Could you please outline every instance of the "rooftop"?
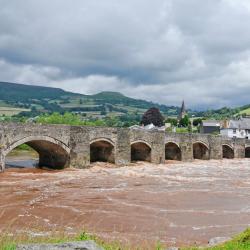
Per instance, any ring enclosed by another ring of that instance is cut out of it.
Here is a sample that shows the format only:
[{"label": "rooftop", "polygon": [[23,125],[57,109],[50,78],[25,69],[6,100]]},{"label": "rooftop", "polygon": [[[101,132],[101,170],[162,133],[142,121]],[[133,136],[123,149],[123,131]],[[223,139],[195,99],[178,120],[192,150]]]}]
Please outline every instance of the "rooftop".
[{"label": "rooftop", "polygon": [[212,127],[210,126],[215,127],[220,127],[221,125],[220,121],[214,120],[204,120],[203,122],[202,120],[202,125],[206,127]]},{"label": "rooftop", "polygon": [[233,129],[250,129],[250,118],[242,118],[239,120],[231,120],[230,119],[229,124],[228,128]]}]

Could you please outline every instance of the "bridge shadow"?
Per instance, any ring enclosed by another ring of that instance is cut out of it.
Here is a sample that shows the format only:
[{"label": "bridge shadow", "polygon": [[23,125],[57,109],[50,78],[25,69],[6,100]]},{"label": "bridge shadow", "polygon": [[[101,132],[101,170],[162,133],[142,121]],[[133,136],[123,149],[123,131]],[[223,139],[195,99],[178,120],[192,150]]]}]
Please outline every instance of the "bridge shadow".
[{"label": "bridge shadow", "polygon": [[140,142],[135,142],[131,144],[131,162],[142,161],[151,162],[151,147],[147,144],[144,142],[142,142],[138,141]]},{"label": "bridge shadow", "polygon": [[193,158],[196,159],[205,160],[209,160],[209,150],[208,146],[201,142],[195,142],[193,145]]},{"label": "bridge shadow", "polygon": [[165,160],[174,160],[181,161],[182,158],[181,153],[180,147],[175,143],[171,142],[167,142],[169,143],[166,143],[165,148]]},{"label": "bridge shadow", "polygon": [[52,139],[44,140],[30,140],[27,138],[19,141],[9,146],[4,152],[5,164],[7,168],[13,167],[22,168],[43,167],[53,169],[61,169],[65,168],[69,166],[69,160],[70,158],[69,153],[69,149],[67,150],[65,146],[56,141]]},{"label": "bridge shadow", "polygon": [[223,158],[229,159],[233,159],[234,157],[234,149],[228,145],[224,145],[222,146]]},{"label": "bridge shadow", "polygon": [[90,161],[91,163],[96,162],[102,162],[115,163],[115,159],[114,146],[111,142],[104,140],[99,140],[92,142],[90,145]]},{"label": "bridge shadow", "polygon": [[246,147],[245,152],[245,156],[246,158],[250,158],[250,147]]}]

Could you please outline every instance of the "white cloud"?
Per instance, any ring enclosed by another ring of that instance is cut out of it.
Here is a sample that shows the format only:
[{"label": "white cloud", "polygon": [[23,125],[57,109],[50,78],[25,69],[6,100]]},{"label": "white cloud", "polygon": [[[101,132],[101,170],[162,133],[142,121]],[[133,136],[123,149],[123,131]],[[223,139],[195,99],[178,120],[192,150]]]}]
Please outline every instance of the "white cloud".
[{"label": "white cloud", "polygon": [[28,64],[15,64],[7,62],[3,59],[0,58],[0,71],[1,79],[2,81],[6,81],[24,83],[28,83],[36,85],[41,85],[42,83],[46,83],[45,84],[49,82],[53,79],[59,79],[61,72],[59,68],[49,66],[45,66]]},{"label": "white cloud", "polygon": [[75,0],[71,2],[64,0],[44,0],[8,1],[0,0],[0,80],[15,82],[61,87],[67,90],[89,94],[107,90],[119,91],[130,96],[159,102],[170,105],[180,103],[184,98],[189,107],[199,108],[203,107],[219,107],[225,105],[239,105],[249,103],[247,95],[250,91],[249,59],[250,39],[249,25],[250,21],[250,8],[249,1],[215,0],[208,1],[192,0],[157,0],[153,2],[138,0],[130,0],[126,1],[114,0],[99,1],[95,0]]}]

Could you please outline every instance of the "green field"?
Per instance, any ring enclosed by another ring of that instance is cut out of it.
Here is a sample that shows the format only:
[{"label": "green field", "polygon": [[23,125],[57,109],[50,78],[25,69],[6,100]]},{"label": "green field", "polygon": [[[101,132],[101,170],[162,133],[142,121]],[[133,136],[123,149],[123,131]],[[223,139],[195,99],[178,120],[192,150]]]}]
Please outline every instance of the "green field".
[{"label": "green field", "polygon": [[30,109],[15,108],[9,107],[0,107],[0,116],[4,115],[7,116],[12,116],[18,114],[23,111],[30,111]]}]

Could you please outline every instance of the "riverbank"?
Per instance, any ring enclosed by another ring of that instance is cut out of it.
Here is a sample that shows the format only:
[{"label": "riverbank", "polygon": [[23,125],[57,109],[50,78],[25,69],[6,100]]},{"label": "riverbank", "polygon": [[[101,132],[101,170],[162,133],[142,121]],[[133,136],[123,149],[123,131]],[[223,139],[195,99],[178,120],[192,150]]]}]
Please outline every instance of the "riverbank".
[{"label": "riverbank", "polygon": [[[77,236],[71,237],[64,235],[55,235],[52,237],[35,237],[31,238],[26,236],[23,236],[18,238],[14,238],[14,236],[10,236],[6,235],[6,236],[0,235],[0,250],[15,250],[19,244],[31,244],[56,243],[56,244],[60,243],[84,241],[92,241],[96,242],[98,246],[102,247],[105,250],[129,250],[136,249],[130,246],[125,246],[118,242],[106,242],[98,238],[84,232]],[[250,250],[250,229],[247,229],[242,233],[236,236],[231,240],[213,247],[206,247],[202,248],[198,247],[186,247],[180,248],[180,250],[240,250]],[[159,242],[155,242],[155,246],[148,246],[144,245],[143,247],[137,246],[136,250],[166,250],[166,247],[162,246]]]}]

